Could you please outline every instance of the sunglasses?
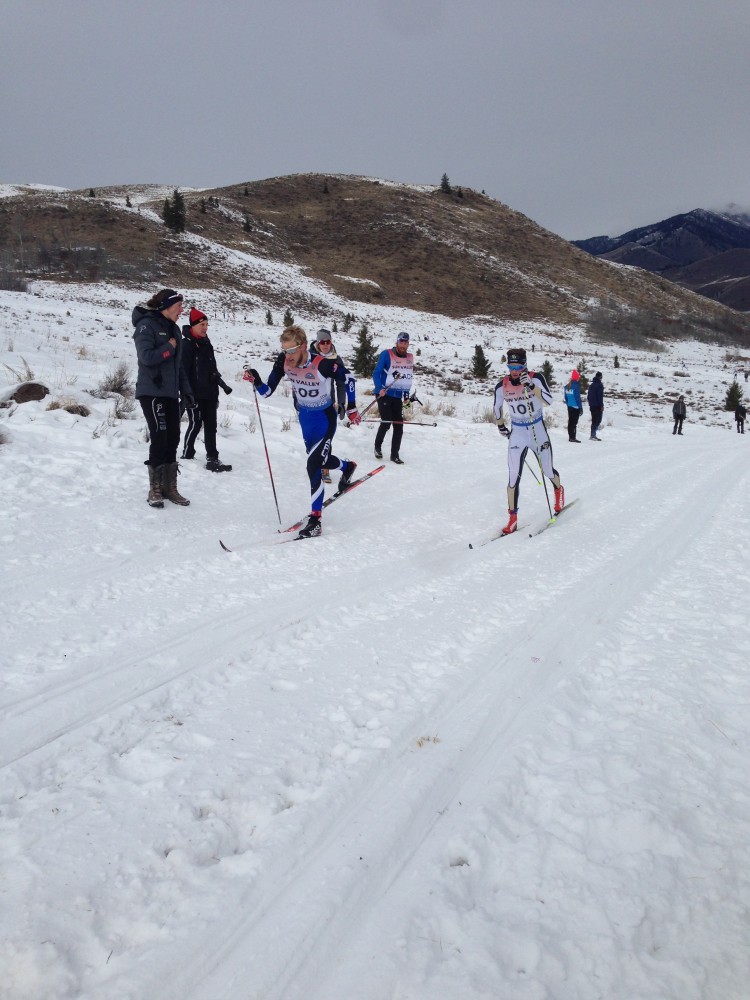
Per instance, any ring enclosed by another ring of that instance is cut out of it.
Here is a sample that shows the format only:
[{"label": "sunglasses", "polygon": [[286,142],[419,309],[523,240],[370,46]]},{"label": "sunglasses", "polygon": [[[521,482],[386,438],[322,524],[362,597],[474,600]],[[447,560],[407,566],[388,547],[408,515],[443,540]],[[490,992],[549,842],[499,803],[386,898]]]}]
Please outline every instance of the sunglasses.
[{"label": "sunglasses", "polygon": [[282,352],[286,354],[290,354],[295,352],[300,349],[301,345],[296,345],[289,348],[285,349],[282,348]]},{"label": "sunglasses", "polygon": [[524,366],[523,365],[515,364],[509,364],[508,367],[510,371],[519,371],[523,370]]},{"label": "sunglasses", "polygon": [[329,345],[333,342],[329,339],[320,339],[319,341],[318,339],[318,344],[323,345]]}]

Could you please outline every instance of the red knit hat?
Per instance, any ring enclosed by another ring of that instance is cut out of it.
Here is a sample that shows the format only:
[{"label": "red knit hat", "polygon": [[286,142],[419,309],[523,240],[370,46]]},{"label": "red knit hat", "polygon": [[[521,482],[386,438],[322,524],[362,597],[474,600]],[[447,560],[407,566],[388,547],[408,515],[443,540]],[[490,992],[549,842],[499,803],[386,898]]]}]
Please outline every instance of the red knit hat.
[{"label": "red knit hat", "polygon": [[[571,373],[571,380],[574,381],[578,381],[580,378],[579,372],[577,370],[573,370]],[[192,310],[191,312],[191,320],[192,318]]]},{"label": "red knit hat", "polygon": [[197,324],[202,321],[207,319],[206,315],[198,309],[191,308],[189,315],[189,321],[191,327]]}]

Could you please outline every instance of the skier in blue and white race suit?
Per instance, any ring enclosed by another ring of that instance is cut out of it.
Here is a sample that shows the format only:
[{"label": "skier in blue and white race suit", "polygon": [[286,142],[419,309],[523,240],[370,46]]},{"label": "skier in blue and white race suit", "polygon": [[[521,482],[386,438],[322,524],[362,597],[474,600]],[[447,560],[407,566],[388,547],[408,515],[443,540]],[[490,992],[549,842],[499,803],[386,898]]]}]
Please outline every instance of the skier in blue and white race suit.
[{"label": "skier in blue and white race suit", "polygon": [[308,350],[306,334],[301,327],[295,325],[286,329],[280,338],[281,350],[265,384],[255,369],[245,364],[245,378],[253,381],[256,390],[262,397],[271,396],[284,376],[291,383],[297,403],[300,425],[307,452],[307,469],[311,491],[311,516],[299,533],[300,538],[322,534],[321,521],[324,493],[322,469],[342,469],[337,491],[347,488],[357,464],[350,459],[341,459],[332,453],[332,441],[336,428],[336,411],[334,392],[334,382],[344,383],[347,402],[347,416],[352,424],[356,425],[362,422],[356,408],[354,378],[350,376],[339,359],[331,360],[319,355],[313,357]]},{"label": "skier in blue and white race suit", "polygon": [[[508,504],[509,520],[501,533],[509,534],[517,530],[517,517],[520,480],[527,451],[531,450],[537,455],[544,475],[553,482],[555,497],[555,512],[559,513],[564,505],[564,492],[559,475],[553,464],[551,443],[543,418],[543,407],[552,403],[552,394],[542,373],[529,372],[526,366],[526,352],[522,349],[510,349],[507,354],[509,373],[495,386],[494,413],[500,433],[509,439],[508,460]],[[502,413],[504,405],[512,418],[510,430],[506,427]]]},{"label": "skier in blue and white race suit", "polygon": [[382,446],[388,430],[392,425],[392,433],[390,459],[395,464],[404,464],[400,457],[400,448],[403,432],[403,403],[409,396],[412,388],[414,364],[414,356],[409,351],[409,333],[403,332],[398,334],[394,348],[385,350],[380,354],[373,374],[374,389],[381,421],[375,439],[375,458],[382,459]]}]

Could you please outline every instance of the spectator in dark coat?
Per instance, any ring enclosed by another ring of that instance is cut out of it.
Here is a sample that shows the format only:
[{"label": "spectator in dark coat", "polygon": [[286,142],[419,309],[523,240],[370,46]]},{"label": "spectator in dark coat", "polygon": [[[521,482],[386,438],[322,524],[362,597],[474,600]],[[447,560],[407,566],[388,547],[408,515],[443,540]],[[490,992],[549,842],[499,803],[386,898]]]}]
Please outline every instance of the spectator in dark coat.
[{"label": "spectator in dark coat", "polygon": [[738,433],[744,434],[744,425],[747,413],[747,411],[743,404],[740,401],[735,410],[735,417]]},{"label": "spectator in dark coat", "polygon": [[182,366],[192,389],[195,405],[187,408],[188,425],[183,444],[182,458],[188,460],[195,459],[195,441],[202,427],[207,458],[206,468],[215,472],[232,471],[232,466],[221,463],[216,445],[217,423],[217,414],[219,403],[219,386],[228,395],[232,390],[223,380],[218,370],[213,347],[207,335],[208,320],[205,314],[194,307],[189,313],[190,324],[183,327],[183,341]]},{"label": "spectator in dark coat", "polygon": [[190,386],[181,365],[182,340],[177,321],[182,312],[183,296],[172,289],[162,289],[144,304],[135,307],[132,314],[132,322],[135,329],[133,336],[138,358],[138,370],[135,394],[139,400],[148,425],[150,437],[149,457],[146,462],[149,472],[149,490],[147,501],[151,507],[163,508],[165,498],[178,505],[187,505],[191,502],[180,495],[176,485],[178,470],[176,455],[180,439],[180,401],[189,406],[193,404]]},{"label": "spectator in dark coat", "polygon": [[675,423],[674,422],[673,434],[677,434],[682,435],[682,430],[683,422],[686,416],[686,406],[683,395],[679,395],[678,401],[674,403],[672,412]]},{"label": "spectator in dark coat", "polygon": [[601,425],[604,405],[603,401],[604,395],[604,391],[601,372],[597,372],[589,387],[587,395],[587,401],[590,409],[591,419],[591,429],[590,440],[600,441],[597,435],[597,431]]}]

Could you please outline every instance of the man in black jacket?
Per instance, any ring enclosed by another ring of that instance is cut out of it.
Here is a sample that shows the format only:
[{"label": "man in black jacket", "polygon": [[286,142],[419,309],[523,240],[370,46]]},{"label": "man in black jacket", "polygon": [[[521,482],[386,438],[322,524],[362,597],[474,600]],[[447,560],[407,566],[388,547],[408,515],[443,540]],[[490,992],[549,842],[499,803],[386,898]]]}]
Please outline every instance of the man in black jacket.
[{"label": "man in black jacket", "polygon": [[602,420],[604,404],[604,390],[601,372],[597,372],[589,387],[587,395],[587,401],[590,409],[591,419],[591,429],[590,440],[598,441],[602,440],[596,435],[601,424]]},{"label": "man in black jacket", "polygon": [[219,386],[228,394],[233,391],[222,379],[217,367],[213,346],[207,336],[208,320],[205,314],[194,307],[189,313],[190,324],[183,327],[182,367],[192,390],[195,406],[187,406],[188,425],[183,444],[182,459],[193,459],[195,455],[195,441],[202,427],[207,458],[206,468],[215,472],[232,471],[232,466],[221,463],[216,445],[217,413],[219,402]]}]

